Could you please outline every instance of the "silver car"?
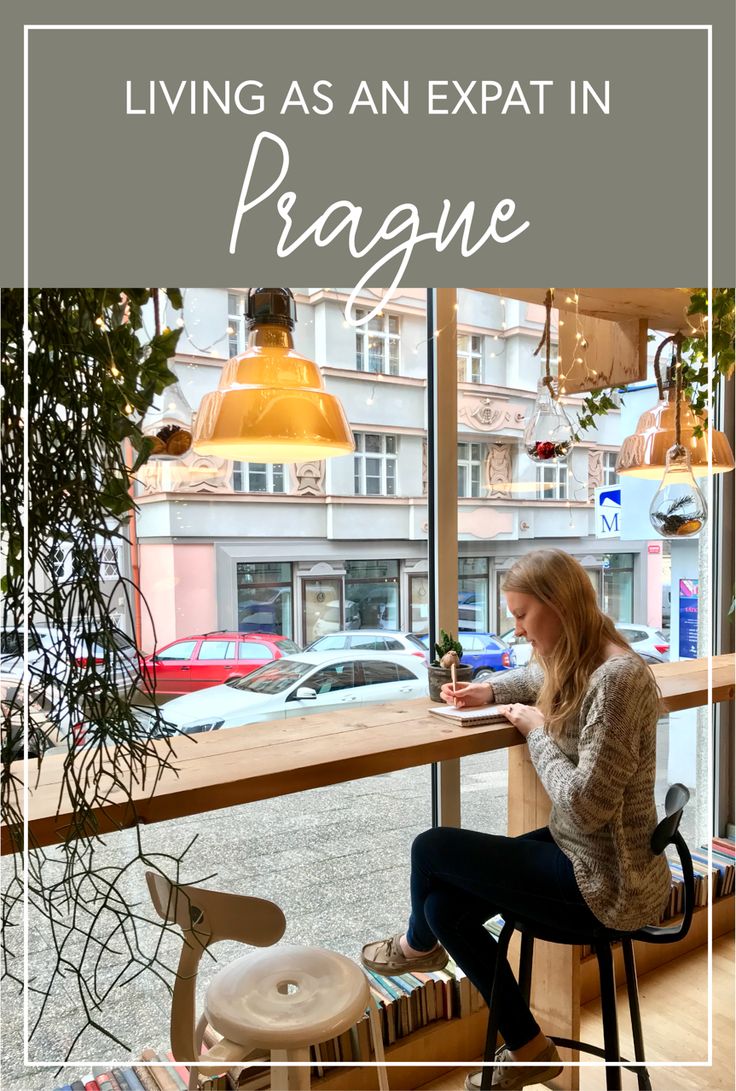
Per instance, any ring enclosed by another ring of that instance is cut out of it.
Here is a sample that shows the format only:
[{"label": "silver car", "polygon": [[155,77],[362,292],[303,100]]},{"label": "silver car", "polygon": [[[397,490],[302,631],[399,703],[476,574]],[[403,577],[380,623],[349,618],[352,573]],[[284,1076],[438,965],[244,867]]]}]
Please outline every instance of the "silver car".
[{"label": "silver car", "polygon": [[428,649],[415,634],[379,628],[362,628],[341,631],[322,636],[315,640],[305,649],[306,651],[335,652],[343,650],[358,651],[362,650],[373,651],[387,651],[411,654],[428,660]]},{"label": "silver car", "polygon": [[669,661],[670,655],[670,641],[661,630],[653,627],[631,623],[618,623],[615,628],[624,637],[634,650],[648,662],[652,663]]}]

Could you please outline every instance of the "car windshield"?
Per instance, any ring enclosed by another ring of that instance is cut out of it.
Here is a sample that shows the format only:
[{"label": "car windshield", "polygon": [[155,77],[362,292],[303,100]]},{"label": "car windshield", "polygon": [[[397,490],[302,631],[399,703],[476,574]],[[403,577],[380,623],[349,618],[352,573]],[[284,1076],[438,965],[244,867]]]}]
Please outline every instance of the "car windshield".
[{"label": "car windshield", "polygon": [[[7,630],[2,632],[0,646],[0,654],[11,656],[22,656],[24,653],[24,635],[23,631],[17,630]],[[29,651],[37,651],[42,650],[43,646],[39,638],[32,633],[28,633],[28,643]]]},{"label": "car windshield", "polygon": [[314,664],[298,660],[283,658],[267,664],[244,677],[229,680],[225,684],[235,689],[264,694],[274,694],[282,692],[295,682],[297,682],[313,669]]},{"label": "car windshield", "polygon": [[413,644],[423,651],[426,651],[426,646],[419,637],[413,634],[407,634],[406,640]]}]

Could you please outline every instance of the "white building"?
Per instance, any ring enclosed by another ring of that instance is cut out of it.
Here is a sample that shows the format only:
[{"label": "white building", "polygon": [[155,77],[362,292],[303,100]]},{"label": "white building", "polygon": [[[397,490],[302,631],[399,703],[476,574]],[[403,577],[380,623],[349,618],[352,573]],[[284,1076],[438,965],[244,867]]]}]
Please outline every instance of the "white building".
[{"label": "white building", "polygon": [[[366,328],[353,328],[344,317],[345,289],[295,289],[298,317],[294,338],[296,349],[320,364],[327,388],[340,398],[355,434],[356,454],[317,463],[276,466],[219,461],[189,453],[177,461],[151,461],[140,473],[136,557],[157,644],[210,629],[278,629],[302,644],[330,629],[373,625],[422,632],[427,628],[426,378],[427,370],[426,291],[404,288]],[[614,482],[615,453],[622,439],[620,413],[613,412],[571,452],[566,465],[538,467],[529,459],[520,442],[543,366],[534,354],[544,324],[544,308],[461,289],[458,294],[458,358],[459,628],[503,632],[510,626],[498,590],[501,573],[531,545],[557,545],[578,556],[590,573],[604,608],[618,620],[660,624],[662,552],[648,552],[648,542],[595,538],[593,489]],[[184,393],[195,412],[204,393],[216,387],[223,362],[244,349],[248,334],[244,317],[247,289],[189,289],[185,294],[184,325],[174,366]],[[144,611],[143,646],[152,647],[155,636]],[[371,310],[380,296],[378,288],[358,303]],[[561,398],[572,418],[580,400]]]}]

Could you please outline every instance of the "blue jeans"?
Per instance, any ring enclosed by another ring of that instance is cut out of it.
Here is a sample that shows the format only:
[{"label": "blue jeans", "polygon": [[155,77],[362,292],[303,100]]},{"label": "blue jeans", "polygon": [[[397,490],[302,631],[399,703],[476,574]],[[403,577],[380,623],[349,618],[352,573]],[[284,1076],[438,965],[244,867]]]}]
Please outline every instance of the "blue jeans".
[{"label": "blue jeans", "polygon": [[[588,928],[597,920],[584,901],[575,880],[572,864],[554,841],[547,827],[515,838],[485,834],[463,829],[441,827],[428,830],[417,837],[412,845],[411,896],[412,911],[407,932],[408,943],[418,951],[430,950],[438,940],[489,1002],[496,958],[496,941],[482,925],[493,916],[516,911],[536,921]],[[515,1050],[530,1041],[540,1030],[505,959],[502,969],[499,1029],[508,1048]]]}]

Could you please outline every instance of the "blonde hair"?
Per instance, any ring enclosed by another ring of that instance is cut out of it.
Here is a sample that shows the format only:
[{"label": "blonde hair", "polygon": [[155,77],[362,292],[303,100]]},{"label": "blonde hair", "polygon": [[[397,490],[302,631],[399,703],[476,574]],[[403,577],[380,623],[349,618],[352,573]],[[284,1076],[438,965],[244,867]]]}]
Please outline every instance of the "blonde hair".
[{"label": "blonde hair", "polygon": [[548,656],[534,655],[544,671],[544,679],[537,703],[545,718],[545,729],[553,738],[559,735],[565,722],[578,713],[592,673],[603,662],[605,645],[612,643],[630,652],[630,646],[616,629],[612,620],[599,608],[594,587],[584,568],[570,555],[557,548],[531,552],[515,562],[503,580],[501,590],[533,596],[554,611],[561,623],[561,635],[553,651]]}]

